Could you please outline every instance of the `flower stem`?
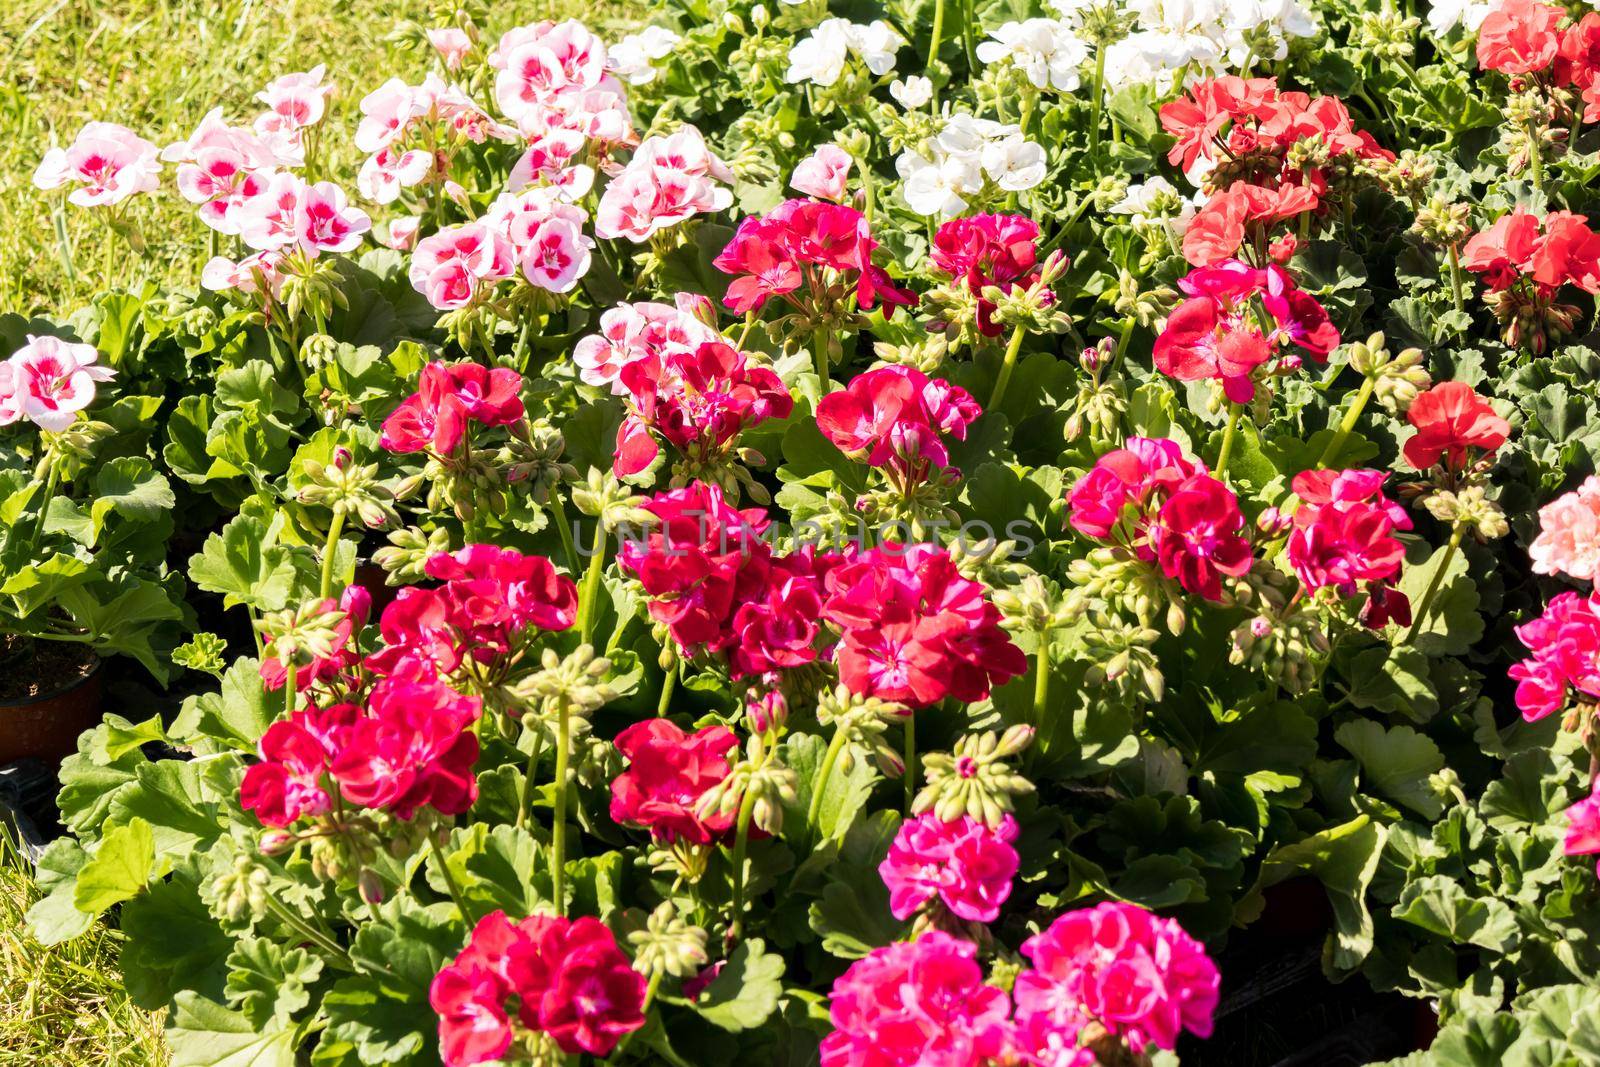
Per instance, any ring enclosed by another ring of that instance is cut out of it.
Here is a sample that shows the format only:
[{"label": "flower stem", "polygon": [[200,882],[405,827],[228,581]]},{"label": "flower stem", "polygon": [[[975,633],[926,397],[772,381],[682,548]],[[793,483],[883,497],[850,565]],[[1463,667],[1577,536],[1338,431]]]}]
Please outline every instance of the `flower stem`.
[{"label": "flower stem", "polygon": [[591,644],[595,621],[596,604],[605,562],[606,534],[604,523],[597,517],[592,547],[593,551],[587,566],[580,606],[580,631],[582,644]]},{"label": "flower stem", "polygon": [[969,73],[977,70],[977,63],[975,47],[975,33],[977,22],[973,7],[972,0],[963,0],[962,35],[963,46]]},{"label": "flower stem", "polygon": [[731,944],[739,939],[744,909],[744,870],[748,845],[749,830],[756,796],[755,791],[747,787],[742,797],[737,816],[732,864],[731,885],[731,910],[729,926],[726,941]]},{"label": "flower stem", "polygon": [[1237,427],[1242,411],[1242,406],[1236,403],[1230,403],[1229,415],[1215,469],[1213,473],[1218,479],[1222,479],[1227,467],[1236,435]]},{"label": "flower stem", "polygon": [[1051,666],[1049,654],[1051,631],[1045,630],[1039,634],[1040,643],[1036,655],[1036,674],[1033,707],[1033,725],[1038,728],[1043,724],[1048,700]]},{"label": "flower stem", "polygon": [[1097,154],[1100,144],[1100,130],[1104,107],[1104,95],[1105,49],[1104,45],[1097,45],[1093,79],[1092,96],[1093,118],[1091,126],[1091,155]]},{"label": "flower stem", "polygon": [[1376,379],[1368,376],[1363,382],[1350,408],[1346,413],[1334,435],[1317,461],[1316,467],[1325,467],[1336,458],[1351,433],[1375,389]]},{"label": "flower stem", "polygon": [[1024,327],[1020,324],[1014,327],[1005,352],[1000,372],[987,407],[992,410],[998,406],[1002,400],[1013,372],[1022,341],[1025,335]]},{"label": "flower stem", "polygon": [[522,787],[516,824],[520,828],[531,820],[531,809],[538,762],[542,751],[543,733],[535,733],[525,768],[524,780]]},{"label": "flower stem", "polygon": [[554,900],[558,915],[565,915],[565,862],[569,751],[570,713],[566,700],[561,700],[559,709],[555,777],[556,788],[551,843],[551,869]]},{"label": "flower stem", "polygon": [[657,717],[665,716],[673,695],[679,669],[679,665],[675,661],[673,666],[666,671],[662,689],[658,701]]},{"label": "flower stem", "polygon": [[813,792],[808,806],[807,819],[808,826],[815,826],[818,820],[825,790],[835,764],[842,750],[845,737],[843,729],[836,727],[825,754],[813,787]]},{"label": "flower stem", "polygon": [[549,494],[549,504],[553,519],[557,526],[569,574],[574,575],[578,574],[577,556],[572,537],[572,533],[561,497],[559,485],[552,488]]},{"label": "flower stem", "polygon": [[1401,638],[1397,645],[1409,644],[1412,639],[1423,626],[1432,607],[1454,556],[1459,547],[1466,529],[1466,523],[1456,522],[1440,563],[1415,610],[1411,627]]},{"label": "flower stem", "polygon": [[296,711],[298,686],[297,682],[298,666],[293,657],[288,656],[285,663],[286,672],[285,689],[285,715],[291,715]]},{"label": "flower stem", "polygon": [[1529,130],[1529,162],[1531,173],[1531,179],[1535,192],[1543,192],[1543,171],[1542,148],[1536,128]]},{"label": "flower stem", "polygon": [[330,598],[332,590],[334,561],[345,516],[345,507],[341,504],[334,507],[322,559],[319,589],[319,594],[322,599]]},{"label": "flower stem", "polygon": [[446,884],[449,895],[468,927],[475,925],[476,920],[467,906],[459,886],[435,835],[429,834],[430,845],[438,862],[442,877]]},{"label": "flower stem", "polygon": [[[935,4],[929,51],[925,67],[924,74],[931,79],[933,77],[942,37],[946,0],[935,0]],[[930,97],[929,106],[932,113],[937,114],[937,85]]]},{"label": "flower stem", "polygon": [[49,508],[59,483],[59,467],[52,457],[48,462],[48,467],[38,507],[38,513],[33,526],[29,546],[29,557],[31,560],[38,549],[44,534],[48,518]]},{"label": "flower stem", "polygon": [[917,758],[915,728],[915,712],[906,715],[904,730],[903,772],[904,782],[904,815],[909,818],[916,791],[917,767]]},{"label": "flower stem", "polygon": [[332,962],[340,969],[355,973],[357,969],[348,951],[330,937],[312,927],[275,898],[269,892],[265,897],[268,908],[279,921],[309,942],[316,945],[333,956]]},{"label": "flower stem", "polygon": [[1463,287],[1463,282],[1460,265],[1459,249],[1453,244],[1449,249],[1449,257],[1450,275],[1454,310],[1459,313],[1464,310]]},{"label": "flower stem", "polygon": [[828,390],[829,378],[829,338],[826,326],[818,326],[814,332],[813,345],[814,366],[819,382],[819,387],[824,393]]}]

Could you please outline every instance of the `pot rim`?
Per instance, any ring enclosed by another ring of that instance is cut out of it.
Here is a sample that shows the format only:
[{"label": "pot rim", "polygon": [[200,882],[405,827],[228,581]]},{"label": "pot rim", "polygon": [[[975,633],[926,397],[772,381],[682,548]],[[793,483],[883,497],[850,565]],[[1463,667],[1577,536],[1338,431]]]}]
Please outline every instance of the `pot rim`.
[{"label": "pot rim", "polygon": [[70,684],[48,692],[11,700],[0,700],[0,714],[10,709],[20,708],[60,698],[73,692],[95,680],[101,673],[105,664],[104,658],[90,650],[94,662],[89,671]]}]

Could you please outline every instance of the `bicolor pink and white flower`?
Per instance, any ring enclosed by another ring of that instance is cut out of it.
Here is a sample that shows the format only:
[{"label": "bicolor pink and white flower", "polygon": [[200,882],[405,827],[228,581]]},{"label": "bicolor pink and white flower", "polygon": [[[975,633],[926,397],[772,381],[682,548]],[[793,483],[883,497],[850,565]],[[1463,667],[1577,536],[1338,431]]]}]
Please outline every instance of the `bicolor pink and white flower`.
[{"label": "bicolor pink and white flower", "polygon": [[687,124],[671,135],[650,137],[642,143],[621,173],[608,184],[596,211],[596,236],[608,239],[623,237],[638,243],[697,214],[716,213],[732,205],[732,192],[723,183],[732,183],[733,174],[726,164],[710,151],[698,129]]},{"label": "bicolor pink and white flower", "polygon": [[790,179],[790,185],[799,192],[826,200],[837,202],[843,201],[848,196],[848,180],[853,162],[850,155],[834,144],[824,144],[797,165]]},{"label": "bicolor pink and white flower", "polygon": [[511,277],[517,268],[514,249],[504,234],[481,222],[448,227],[419,241],[409,266],[409,278],[414,288],[428,299],[430,304],[440,310],[455,310],[466,307],[499,282]]},{"label": "bicolor pink and white flower", "polygon": [[98,354],[92,345],[66,341],[50,335],[37,336],[29,334],[25,344],[0,365],[0,425],[8,425],[25,418],[45,430],[57,432],[67,429],[94,399],[97,383],[110,380],[116,374],[112,368],[97,364]]},{"label": "bicolor pink and white flower", "polygon": [[89,207],[115,205],[134,195],[151,192],[157,188],[161,166],[157,147],[122,125],[97,121],[87,123],[68,147],[48,150],[33,174],[33,184],[40,189],[54,189],[69,185],[75,186],[66,199],[75,205]]},{"label": "bicolor pink and white flower", "polygon": [[614,395],[623,395],[626,391],[619,379],[622,369],[634,361],[696,350],[703,344],[721,339],[715,326],[696,314],[688,294],[677,294],[675,305],[653,302],[624,303],[608,310],[600,316],[600,332],[582,338],[574,349],[573,358],[583,382],[598,387],[609,386]]},{"label": "bicolor pink and white flower", "polygon": [[328,101],[336,87],[323,81],[327,66],[320,64],[309,71],[285,74],[273,80],[255,97],[271,112],[281,117],[284,126],[296,130],[316,125],[325,115]]},{"label": "bicolor pink and white flower", "polygon": [[1580,580],[1593,581],[1600,575],[1600,476],[1590,476],[1576,489],[1557,498],[1539,510],[1540,531],[1527,550],[1535,572],[1550,575],[1560,574]]}]

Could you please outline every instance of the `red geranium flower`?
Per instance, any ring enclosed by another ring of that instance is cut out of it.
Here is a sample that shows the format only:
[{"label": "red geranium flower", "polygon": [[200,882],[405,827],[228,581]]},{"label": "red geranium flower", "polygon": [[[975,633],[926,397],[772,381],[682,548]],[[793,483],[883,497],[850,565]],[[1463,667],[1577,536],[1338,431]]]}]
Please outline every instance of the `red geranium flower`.
[{"label": "red geranium flower", "polygon": [[613,780],[610,811],[613,821],[647,827],[658,840],[682,839],[704,845],[724,835],[732,826],[733,814],[715,814],[703,820],[696,812],[697,803],[708,791],[726,779],[731,769],[727,755],[739,745],[735,733],[723,726],[707,726],[690,736],[668,719],[651,719],[632,724],[614,739],[618,751],[629,760],[629,768]]},{"label": "red geranium flower", "polygon": [[1477,56],[1482,69],[1500,71],[1507,74],[1523,74],[1545,69],[1556,57],[1562,41],[1556,29],[1567,12],[1560,7],[1531,0],[1503,0],[1478,27]]},{"label": "red geranium flower", "polygon": [[1498,415],[1485,399],[1477,395],[1471,387],[1462,382],[1444,382],[1417,396],[1407,413],[1407,419],[1418,431],[1404,444],[1403,453],[1408,463],[1418,470],[1427,470],[1444,458],[1451,469],[1458,470],[1465,466],[1469,449],[1476,448],[1488,453],[1496,450],[1507,441],[1510,431],[1509,423]]}]

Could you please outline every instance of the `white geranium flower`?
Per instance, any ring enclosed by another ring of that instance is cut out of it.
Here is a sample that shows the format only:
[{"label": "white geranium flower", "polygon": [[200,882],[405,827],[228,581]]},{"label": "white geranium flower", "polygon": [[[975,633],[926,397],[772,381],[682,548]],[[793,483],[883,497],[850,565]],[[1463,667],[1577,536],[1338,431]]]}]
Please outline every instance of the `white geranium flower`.
[{"label": "white geranium flower", "polygon": [[1080,83],[1080,68],[1089,56],[1090,47],[1059,20],[1037,18],[1021,22],[1008,22],[991,33],[992,39],[978,44],[977,55],[982,62],[993,64],[1009,58],[1020,68],[1035,87],[1068,92],[1077,89]]},{"label": "white geranium flower", "polygon": [[877,20],[867,25],[850,25],[850,48],[860,57],[873,75],[881,77],[894,69],[897,52],[906,42],[885,20]]},{"label": "white geranium flower", "polygon": [[906,110],[917,110],[927,105],[932,98],[933,88],[931,80],[927,77],[914,75],[904,79],[897,79],[889,85],[889,94]]},{"label": "white geranium flower", "polygon": [[1038,185],[1045,176],[1045,157],[1042,147],[1017,133],[989,143],[982,151],[982,164],[984,172],[1001,188],[1007,191],[1022,191]]},{"label": "white geranium flower", "polygon": [[1495,5],[1477,0],[1436,0],[1429,8],[1427,19],[1430,30],[1437,36],[1445,36],[1458,26],[1462,26],[1467,32],[1475,33]]},{"label": "white geranium flower", "polygon": [[623,38],[607,49],[607,65],[616,76],[631,85],[643,85],[653,81],[657,75],[651,61],[667,57],[682,39],[679,35],[663,27],[651,26],[640,32]]},{"label": "white geranium flower", "polygon": [[796,43],[788,54],[789,66],[784,79],[790,83],[806,82],[825,87],[834,85],[842,73],[851,49],[851,24],[843,18],[830,18],[817,26],[810,35]]},{"label": "white geranium flower", "polygon": [[969,202],[967,197],[981,191],[983,184],[983,173],[977,159],[964,156],[947,156],[937,161],[931,161],[915,153],[905,152],[897,160],[897,170],[903,179],[902,196],[914,212],[926,216],[954,216],[965,210]]}]

